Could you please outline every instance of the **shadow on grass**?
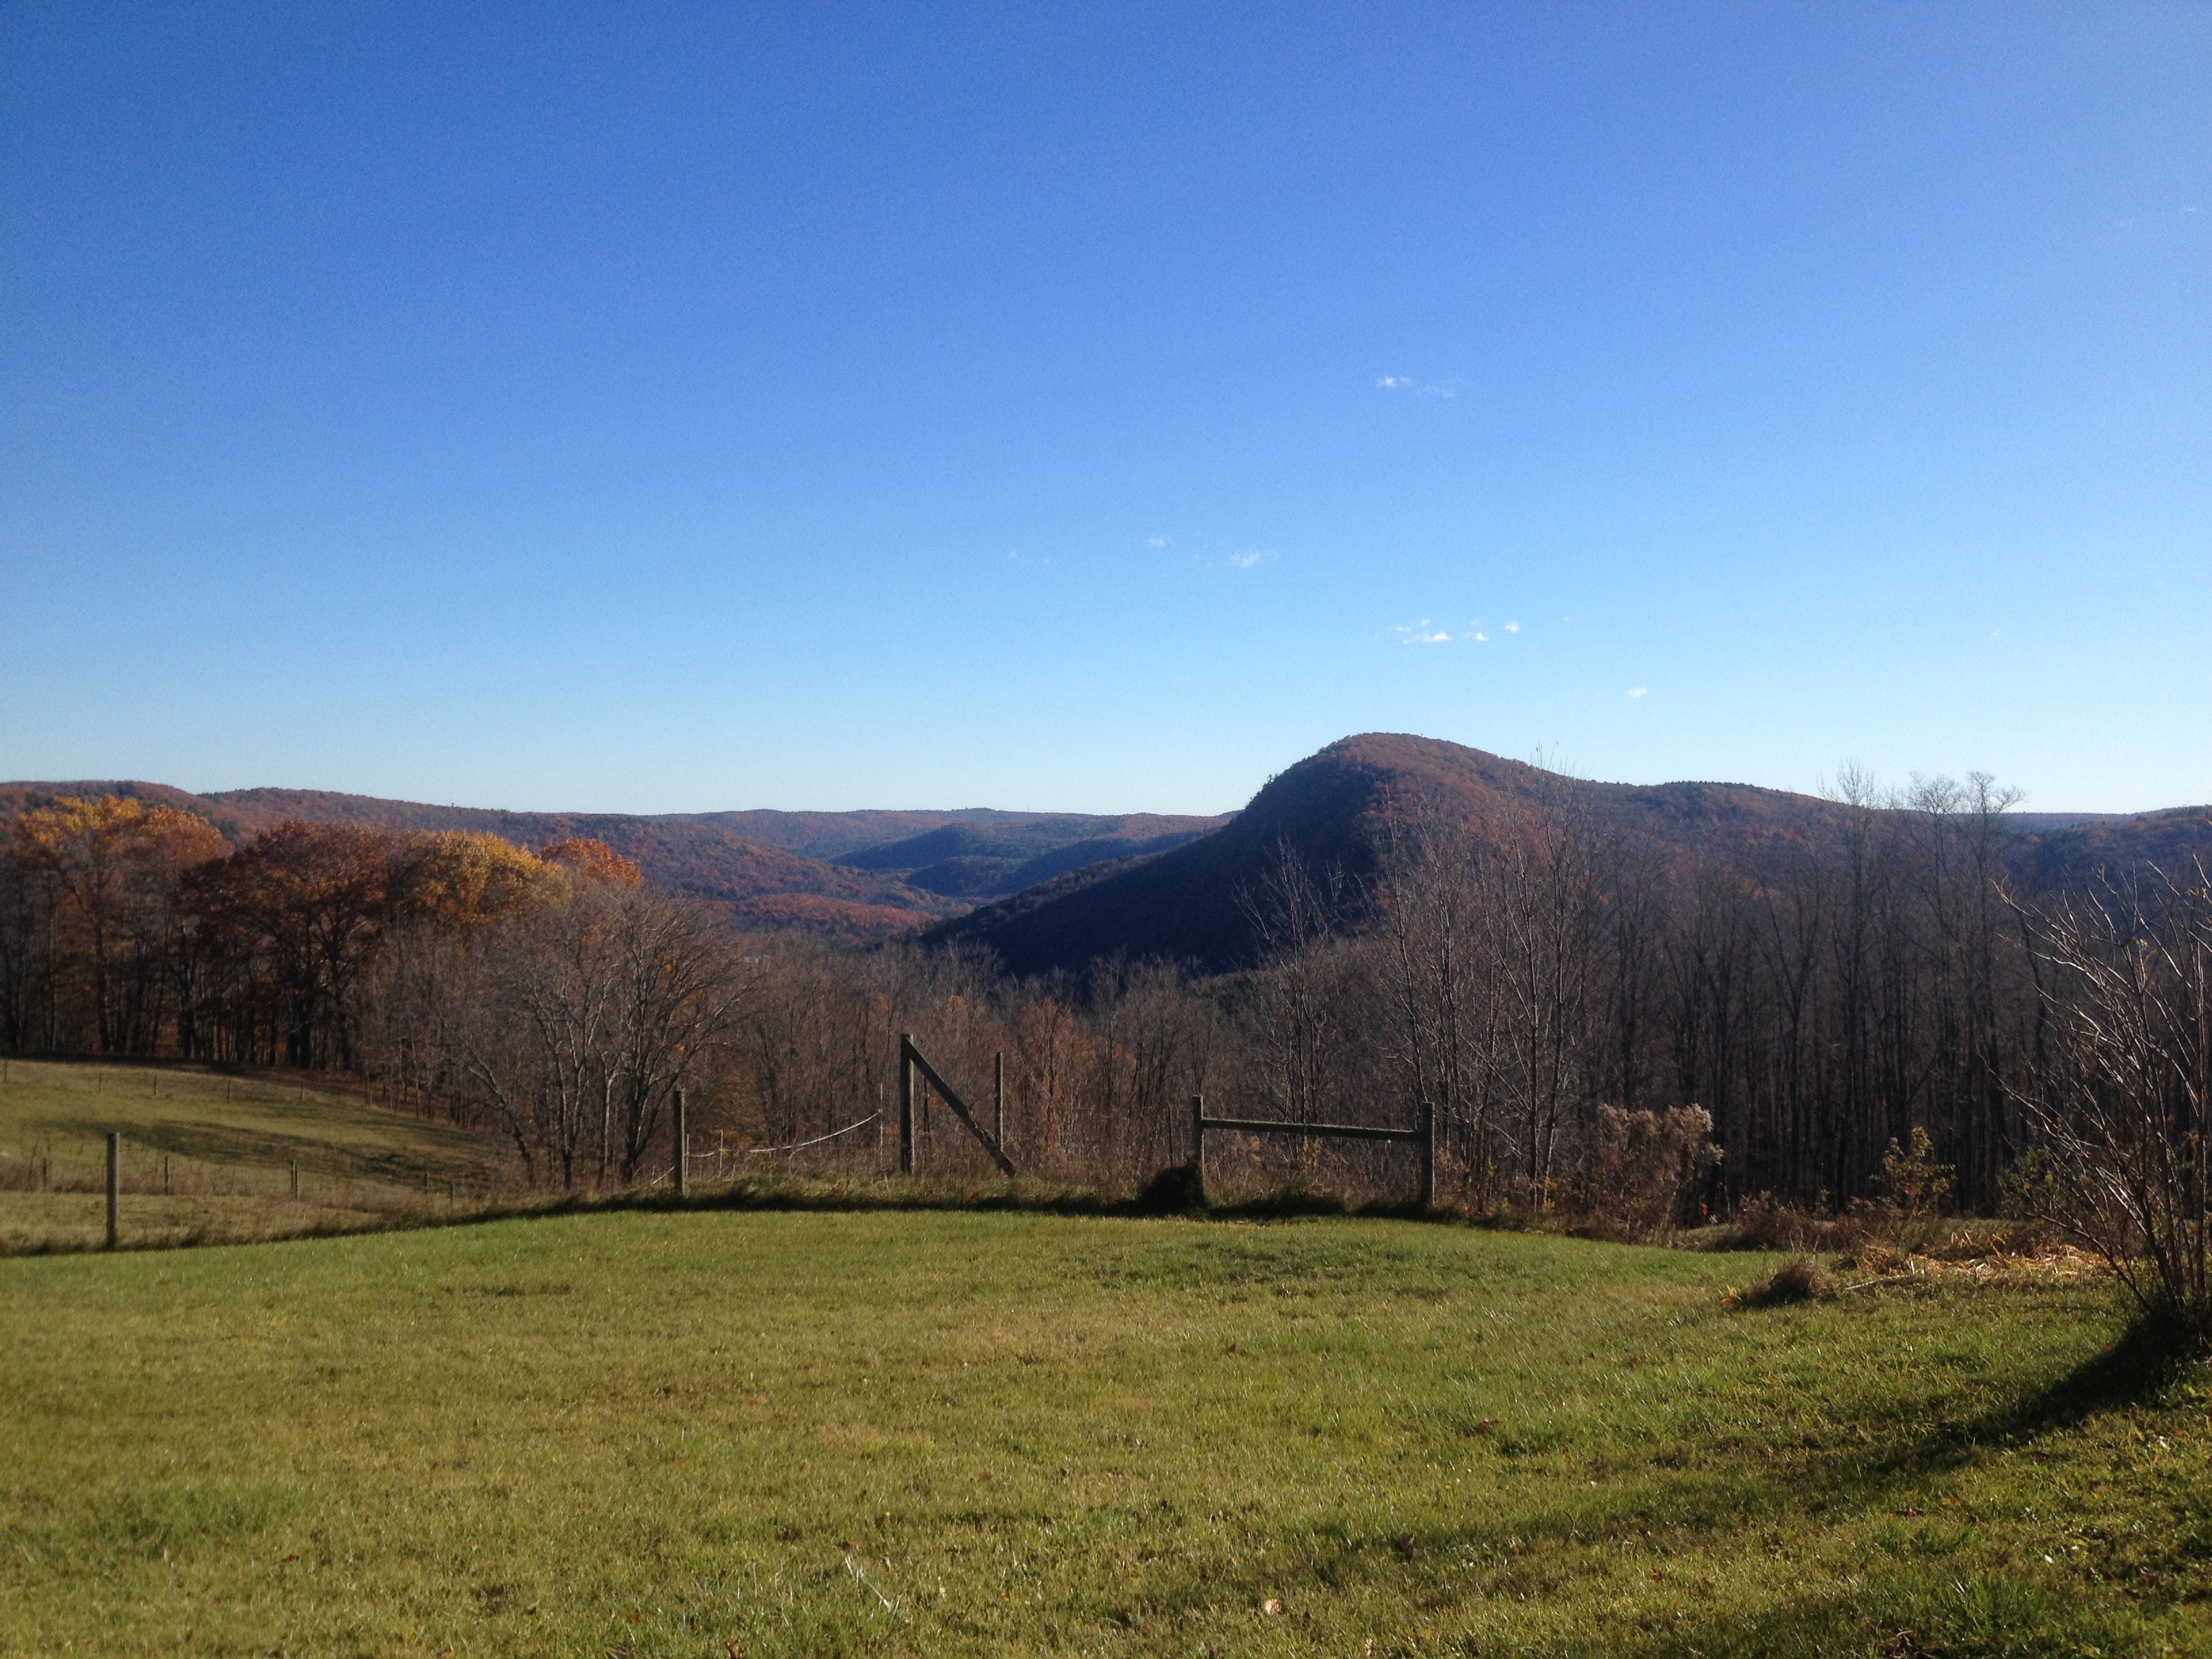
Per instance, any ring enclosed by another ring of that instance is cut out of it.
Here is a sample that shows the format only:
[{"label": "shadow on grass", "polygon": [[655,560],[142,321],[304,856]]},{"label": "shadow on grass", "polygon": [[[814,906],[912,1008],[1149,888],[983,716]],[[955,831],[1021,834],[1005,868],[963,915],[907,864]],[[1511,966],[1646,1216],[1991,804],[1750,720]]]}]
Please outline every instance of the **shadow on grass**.
[{"label": "shadow on grass", "polygon": [[[1553,1498],[1534,1513],[1476,1517],[1396,1536],[1330,1516],[1310,1531],[1321,1575],[1338,1582],[1395,1572],[1400,1558],[1496,1563],[1480,1592],[1505,1597],[1528,1587],[1516,1580],[1522,1550],[1635,1548],[1659,1522],[1709,1538],[1754,1534],[1764,1527],[1826,1527],[1852,1520],[1900,1530],[1907,1548],[1931,1540],[1936,1558],[1972,1543],[1972,1526],[1921,1515],[1942,1492],[1943,1479],[1990,1450],[2018,1450],[2111,1413],[2160,1402],[2202,1359],[2171,1325],[2139,1318],[2062,1373],[1986,1410],[1927,1425],[1899,1422],[1868,1443],[1839,1434],[1826,1447],[1777,1445],[1773,1459],[1749,1466],[1710,1447],[1686,1468],[1653,1459],[1639,1477],[1608,1481],[1606,1492],[1577,1493],[1579,1468],[1559,1479],[1559,1460],[1576,1464],[1593,1449],[1568,1439],[1531,1444],[1508,1429],[1474,1429],[1499,1456],[1534,1455],[1530,1479],[1553,1485]],[[2134,1610],[2063,1578],[2032,1583],[1950,1559],[1914,1565],[1891,1559],[1862,1581],[1748,1615],[1691,1616],[1625,1632],[1604,1650],[1626,1655],[1871,1654],[1893,1656],[2136,1651],[2124,1637],[2141,1613],[2172,1605],[2167,1590],[2147,1593]]]},{"label": "shadow on grass", "polygon": [[2142,1620],[2130,1606],[2093,1601],[2081,1586],[2034,1582],[2011,1573],[1970,1573],[1887,1566],[1854,1583],[1754,1612],[1680,1619],[1658,1629],[1622,1635],[1583,1650],[1624,1659],[1827,1659],[1829,1656],[1864,1656],[1875,1659],[2069,1659],[2083,1654],[2141,1652]]},{"label": "shadow on grass", "polygon": [[2007,1411],[1992,1413],[1964,1429],[1962,1444],[1981,1446],[2033,1438],[2076,1425],[2102,1413],[2152,1401],[2170,1388],[2200,1358],[2174,1323],[2149,1316],[2137,1316],[2107,1347]]},{"label": "shadow on grass", "polygon": [[[354,1153],[326,1145],[292,1146],[289,1137],[227,1131],[208,1125],[125,1126],[133,1144],[216,1162],[281,1169],[295,1161],[302,1171],[409,1186],[458,1176],[465,1209],[439,1209],[434,1194],[422,1206],[362,1219],[319,1223],[277,1236],[124,1239],[122,1250],[164,1250],[217,1244],[280,1243],[375,1232],[482,1225],[519,1220],[604,1213],[708,1213],[729,1212],[855,1213],[923,1212],[1027,1213],[1054,1216],[1206,1220],[1245,1223],[1343,1217],[1416,1220],[1462,1226],[1494,1225],[1492,1218],[1401,1203],[1350,1200],[1296,1188],[1240,1195],[1200,1206],[1191,1203],[1187,1173],[1173,1170],[1135,1192],[1037,1180],[927,1176],[767,1176],[735,1181],[679,1199],[665,1187],[483,1198],[466,1195],[476,1170],[406,1159],[402,1153]],[[0,1256],[85,1253],[105,1249],[98,1240],[55,1240],[0,1245]]]},{"label": "shadow on grass", "polygon": [[277,1172],[294,1167],[315,1176],[416,1187],[426,1182],[481,1185],[485,1173],[481,1162],[428,1150],[388,1146],[354,1146],[310,1135],[238,1127],[198,1121],[87,1120],[55,1127],[79,1135],[103,1135],[112,1129],[121,1133],[131,1150],[166,1154],[210,1165]]}]

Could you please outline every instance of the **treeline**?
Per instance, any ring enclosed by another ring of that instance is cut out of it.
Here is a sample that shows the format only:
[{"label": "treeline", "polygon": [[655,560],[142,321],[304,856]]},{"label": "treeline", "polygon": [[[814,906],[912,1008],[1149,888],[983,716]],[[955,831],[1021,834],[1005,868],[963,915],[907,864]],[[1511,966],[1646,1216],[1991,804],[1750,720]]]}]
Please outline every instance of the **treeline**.
[{"label": "treeline", "polygon": [[686,1079],[709,1079],[728,1019],[748,983],[736,941],[711,912],[647,890],[635,867],[597,842],[568,839],[530,852],[481,832],[392,833],[341,825],[287,822],[234,850],[206,823],[167,806],[107,797],[63,799],[20,814],[0,864],[0,1041],[11,1051],[162,1056],[244,1066],[283,1066],[352,1073],[382,1087],[381,1098],[508,1136],[532,1183],[636,1180]]},{"label": "treeline", "polygon": [[[1831,1211],[1881,1189],[1887,1158],[1923,1136],[1961,1208],[1990,1214],[2005,1201],[2007,1173],[2033,1139],[2030,1107],[2052,1063],[2046,1036],[2071,983],[2041,969],[2033,920],[2045,896],[2008,890],[2010,795],[1985,776],[1928,780],[1893,793],[1847,772],[1838,812],[1693,857],[1580,804],[1570,790],[1473,822],[1403,805],[1383,827],[1378,871],[1358,882],[1285,846],[1240,896],[1257,948],[1252,970],[1194,981],[1159,965],[1099,964],[1086,976],[1009,984],[972,960],[813,954],[785,945],[765,994],[786,1012],[750,1018],[747,1066],[779,1140],[806,1139],[888,1100],[896,1030],[916,1030],[980,1087],[995,1052],[1006,1054],[1017,1133],[1034,1124],[1040,1152],[1085,1157],[1129,1181],[1188,1154],[1188,1098],[1203,1092],[1216,1115],[1407,1126],[1434,1118],[1443,1196],[1468,1207],[1603,1208],[1672,1190],[1688,1215],[1725,1212],[1754,1194]],[[1404,1152],[1252,1140],[1240,1149],[1246,1167],[1271,1176],[1404,1192],[1411,1182]]]},{"label": "treeline", "polygon": [[[672,1093],[688,1087],[697,1121],[740,1156],[883,1169],[893,1156],[898,1034],[910,1031],[975,1110],[988,1111],[1002,1061],[1009,1146],[1024,1172],[1133,1186],[1188,1157],[1190,1097],[1222,1116],[1437,1127],[1439,1197],[1475,1209],[1557,1207],[1668,1220],[1724,1212],[1755,1193],[1833,1208],[1874,1189],[1887,1152],[1923,1132],[1966,1208],[1990,1212],[2022,1147],[2057,980],[2041,985],[2027,918],[2002,890],[2009,797],[1980,775],[1887,796],[1847,775],[1842,813],[1693,859],[1577,805],[1568,793],[1472,823],[1403,805],[1385,826],[1380,872],[1358,884],[1285,848],[1240,896],[1258,946],[1251,969],[1198,981],[1167,964],[1103,962],[1081,976],[1012,981],[981,956],[894,945],[848,950],[796,934],[740,939],[712,910],[654,893],[597,842],[521,849],[483,834],[401,835],[291,823],[234,850],[197,818],[130,800],[59,801],[21,816],[0,867],[0,1043],[16,1051],[160,1054],[356,1073],[389,1098],[507,1134],[537,1182],[629,1183],[665,1169]],[[1237,1180],[1409,1194],[1414,1170],[1403,1147],[1230,1138],[1223,1155]],[[922,1167],[981,1173],[985,1157],[943,1109],[923,1103]]]},{"label": "treeline", "polygon": [[1712,1207],[1762,1191],[1828,1208],[1871,1190],[1890,1148],[1926,1131],[1971,1208],[1990,1210],[2021,1133],[2013,1093],[2031,1067],[2039,1005],[2020,923],[2002,888],[2010,797],[1984,776],[1921,782],[1899,797],[1846,775],[1842,811],[1814,833],[1770,834],[1694,860],[1579,805],[1567,793],[1473,823],[1404,810],[1386,830],[1382,875],[1369,892],[1350,892],[1286,854],[1249,902],[1274,968],[1265,992],[1279,1100],[1308,1109],[1378,1085],[1401,1103],[1431,1103],[1445,1128],[1449,1161],[1471,1203],[1530,1202],[1571,1188],[1606,1146],[1607,1115],[1701,1107],[1723,1153],[1705,1200]]}]

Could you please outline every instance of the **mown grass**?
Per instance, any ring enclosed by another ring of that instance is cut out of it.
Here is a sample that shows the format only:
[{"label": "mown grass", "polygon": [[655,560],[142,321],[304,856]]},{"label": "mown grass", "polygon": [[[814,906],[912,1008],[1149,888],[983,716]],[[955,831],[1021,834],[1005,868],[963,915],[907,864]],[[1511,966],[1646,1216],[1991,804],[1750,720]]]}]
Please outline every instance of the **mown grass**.
[{"label": "mown grass", "polygon": [[614,1211],[276,1245],[0,1261],[0,1653],[823,1655],[842,1653],[1863,1655],[2211,1652],[2212,1480],[2203,1376],[2120,1342],[2115,1305],[2099,1286],[1955,1284],[1753,1310],[1722,1305],[1779,1258],[1703,1255],[1369,1218],[1251,1224],[1039,1213]]},{"label": "mown grass", "polygon": [[9,1059],[0,1086],[0,1253],[89,1248],[105,1240],[105,1135],[114,1130],[124,1135],[122,1224],[124,1243],[133,1246],[279,1237],[384,1225],[465,1210],[511,1185],[505,1150],[495,1139],[374,1106],[327,1079],[270,1075],[227,1076],[204,1068],[88,1062],[36,1062]]}]

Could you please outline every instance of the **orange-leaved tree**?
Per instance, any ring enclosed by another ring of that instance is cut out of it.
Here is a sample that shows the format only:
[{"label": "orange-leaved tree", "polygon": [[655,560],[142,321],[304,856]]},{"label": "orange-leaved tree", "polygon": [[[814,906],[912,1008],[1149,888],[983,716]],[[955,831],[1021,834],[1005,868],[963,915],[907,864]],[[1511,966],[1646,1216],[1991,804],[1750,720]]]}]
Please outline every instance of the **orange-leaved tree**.
[{"label": "orange-leaved tree", "polygon": [[606,842],[592,839],[571,837],[553,842],[540,849],[537,856],[543,861],[564,866],[589,879],[622,887],[635,888],[641,884],[641,873],[635,863],[614,853]]},{"label": "orange-leaved tree", "polygon": [[164,953],[175,951],[180,923],[176,901],[182,871],[222,856],[226,846],[221,834],[204,821],[166,805],[109,794],[91,799],[66,797],[21,814],[13,829],[15,852],[26,866],[48,878],[61,902],[56,910],[76,945],[88,975],[94,1042],[103,1054],[144,1044],[148,995],[156,984]]}]

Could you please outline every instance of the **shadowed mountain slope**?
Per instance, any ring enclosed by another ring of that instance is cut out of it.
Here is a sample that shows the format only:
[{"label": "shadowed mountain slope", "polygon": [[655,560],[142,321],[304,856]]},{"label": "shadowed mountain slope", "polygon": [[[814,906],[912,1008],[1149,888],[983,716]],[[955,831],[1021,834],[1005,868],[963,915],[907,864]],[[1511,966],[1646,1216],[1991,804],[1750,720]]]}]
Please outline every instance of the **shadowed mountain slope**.
[{"label": "shadowed mountain slope", "polygon": [[1054,817],[1025,824],[979,825],[965,823],[943,826],[916,836],[848,854],[836,862],[854,868],[901,872],[910,884],[949,896],[989,897],[1014,893],[1046,879],[1109,860],[1166,851],[1218,828],[1224,819],[1194,820],[1132,814],[1121,818]]},{"label": "shadowed mountain slope", "polygon": [[2079,886],[2100,868],[2148,862],[2179,877],[2189,872],[2195,859],[2212,866],[2212,805],[2172,809],[2125,817],[2099,817],[2054,824],[2022,841],[2013,863],[2022,887],[2030,891]]},{"label": "shadowed mountain slope", "polygon": [[[1394,811],[1426,812],[1477,827],[1514,808],[1560,807],[1638,834],[1663,862],[1682,867],[1714,857],[1738,858],[1783,842],[1813,842],[1843,831],[1852,809],[1818,798],[1732,783],[1682,782],[1648,787],[1586,782],[1437,739],[1370,733],[1334,744],[1272,780],[1225,828],[1169,851],[1080,870],[929,929],[929,942],[984,945],[1017,975],[1079,969],[1097,957],[1167,957],[1217,972],[1249,964],[1255,945],[1239,896],[1256,888],[1287,847],[1312,871],[1339,872],[1354,891],[1380,872],[1386,828]],[[2007,822],[2015,835],[2014,866],[2027,882],[2075,880],[2094,863],[2212,848],[2204,808],[2141,816],[2043,814]]]},{"label": "shadowed mountain slope", "polygon": [[[947,811],[866,810],[839,813],[752,810],[673,816],[729,831],[746,839],[819,860],[878,870],[921,869],[950,856],[972,854],[1024,860],[1078,842],[1097,839],[1114,842],[1146,841],[1168,834],[1200,834],[1226,821],[1225,817],[1136,814],[1109,816],[1015,811],[974,808]],[[912,859],[884,856],[890,848],[915,843]],[[948,840],[922,843],[942,833]]]}]

